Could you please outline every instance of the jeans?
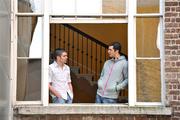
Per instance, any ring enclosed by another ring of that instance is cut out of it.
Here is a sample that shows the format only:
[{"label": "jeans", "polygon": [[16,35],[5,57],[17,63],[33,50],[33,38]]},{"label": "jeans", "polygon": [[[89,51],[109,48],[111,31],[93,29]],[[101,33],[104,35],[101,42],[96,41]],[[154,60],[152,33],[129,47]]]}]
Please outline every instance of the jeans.
[{"label": "jeans", "polygon": [[103,97],[97,94],[96,97],[96,101],[94,102],[99,103],[117,103],[118,99],[109,98]]},{"label": "jeans", "polygon": [[52,101],[54,102],[52,103],[58,103],[62,104],[67,103],[72,103],[72,100],[68,93],[67,94],[67,100],[66,100],[62,98],[54,97]]}]

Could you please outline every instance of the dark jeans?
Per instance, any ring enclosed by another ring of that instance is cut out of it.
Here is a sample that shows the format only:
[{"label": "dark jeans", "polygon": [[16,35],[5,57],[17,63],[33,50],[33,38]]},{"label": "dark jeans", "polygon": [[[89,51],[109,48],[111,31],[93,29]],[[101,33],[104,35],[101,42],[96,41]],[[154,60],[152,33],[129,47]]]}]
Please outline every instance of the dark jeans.
[{"label": "dark jeans", "polygon": [[96,97],[96,103],[117,103],[118,101],[118,99],[109,98],[103,97],[97,94]]}]

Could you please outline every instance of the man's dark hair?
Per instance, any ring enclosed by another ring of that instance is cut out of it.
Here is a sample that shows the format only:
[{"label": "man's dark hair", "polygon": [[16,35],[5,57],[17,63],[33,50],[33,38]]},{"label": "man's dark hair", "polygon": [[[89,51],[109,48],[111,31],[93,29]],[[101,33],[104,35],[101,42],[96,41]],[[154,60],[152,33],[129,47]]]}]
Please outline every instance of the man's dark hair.
[{"label": "man's dark hair", "polygon": [[67,52],[65,50],[61,48],[57,48],[56,50],[55,48],[54,54],[54,58],[56,61],[57,57],[57,56],[61,56],[63,52]]},{"label": "man's dark hair", "polygon": [[109,44],[109,46],[113,46],[113,48],[115,51],[118,50],[120,55],[121,51],[121,44],[118,42],[111,42],[113,43]]}]

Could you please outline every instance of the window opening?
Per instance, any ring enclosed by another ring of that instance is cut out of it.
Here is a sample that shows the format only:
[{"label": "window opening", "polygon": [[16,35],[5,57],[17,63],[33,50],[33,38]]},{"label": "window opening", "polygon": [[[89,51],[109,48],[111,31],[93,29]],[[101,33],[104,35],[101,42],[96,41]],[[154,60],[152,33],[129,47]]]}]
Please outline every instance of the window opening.
[{"label": "window opening", "polygon": [[[108,58],[107,50],[108,46],[108,44],[112,42],[114,40],[118,40],[122,45],[122,51],[126,56],[127,54],[127,24],[51,24],[50,27],[50,53],[54,54],[53,53],[53,51],[57,48],[64,48],[68,53],[68,60],[67,64],[70,66],[71,70],[71,78],[74,90],[74,99],[73,103],[94,103],[95,101],[96,92],[97,88],[97,80],[98,80],[104,63]],[[121,92],[119,96],[119,102],[123,103],[127,103],[127,98],[128,94],[127,89],[127,88]],[[54,60],[50,59],[50,63]],[[114,31],[120,31],[118,32],[112,32]]]}]

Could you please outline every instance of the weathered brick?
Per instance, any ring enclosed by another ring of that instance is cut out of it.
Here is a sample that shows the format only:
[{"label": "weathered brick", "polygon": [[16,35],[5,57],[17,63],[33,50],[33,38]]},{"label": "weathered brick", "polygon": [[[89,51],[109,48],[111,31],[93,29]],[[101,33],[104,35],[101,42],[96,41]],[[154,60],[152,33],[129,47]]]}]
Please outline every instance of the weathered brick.
[{"label": "weathered brick", "polygon": [[180,18],[176,18],[176,22],[180,22]]},{"label": "weathered brick", "polygon": [[178,2],[165,2],[165,6],[177,6],[178,4]]},{"label": "weathered brick", "polygon": [[178,40],[176,40],[176,44],[180,44],[180,39]]},{"label": "weathered brick", "polygon": [[178,50],[177,53],[177,55],[180,55],[180,50]]},{"label": "weathered brick", "polygon": [[176,10],[176,8],[175,7],[171,7],[171,12],[177,11]]},{"label": "weathered brick", "polygon": [[170,22],[170,18],[165,18],[165,22]]},{"label": "weathered brick", "polygon": [[165,17],[178,17],[178,13],[174,13],[168,12],[170,13],[165,13]]},{"label": "weathered brick", "polygon": [[165,43],[166,45],[171,44],[171,40],[165,40]]},{"label": "weathered brick", "polygon": [[180,72],[180,68],[165,68],[165,72]]},{"label": "weathered brick", "polygon": [[180,62],[176,62],[176,66],[179,67],[180,66]]},{"label": "weathered brick", "polygon": [[165,27],[178,27],[178,23],[176,23],[172,22],[174,23],[169,22],[171,23],[167,23],[166,22]]},{"label": "weathered brick", "polygon": [[[169,12],[170,11],[170,7],[165,7],[165,12]],[[177,7],[176,10],[177,12]]]},{"label": "weathered brick", "polygon": [[180,12],[180,7],[176,7],[176,12]]},{"label": "weathered brick", "polygon": [[171,50],[178,50],[178,46],[165,46],[165,49],[168,50],[168,49]]},{"label": "weathered brick", "polygon": [[171,53],[171,51],[165,51],[166,56],[167,55],[170,55]]},{"label": "weathered brick", "polygon": [[176,51],[172,51],[172,55],[176,55]]},{"label": "weathered brick", "polygon": [[174,116],[180,116],[180,111],[176,112],[174,112]]},{"label": "weathered brick", "polygon": [[172,28],[171,31],[171,33],[175,33],[176,29],[174,28]]},{"label": "weathered brick", "polygon": [[177,28],[176,31],[176,33],[180,33],[180,28]]}]

